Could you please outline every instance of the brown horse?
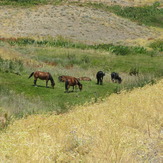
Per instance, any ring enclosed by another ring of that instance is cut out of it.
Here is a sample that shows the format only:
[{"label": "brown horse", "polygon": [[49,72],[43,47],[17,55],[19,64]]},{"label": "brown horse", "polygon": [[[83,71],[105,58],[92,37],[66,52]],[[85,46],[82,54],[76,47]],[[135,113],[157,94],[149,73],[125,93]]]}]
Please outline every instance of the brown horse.
[{"label": "brown horse", "polygon": [[87,77],[79,77],[78,80],[83,81],[91,81],[91,78]]},{"label": "brown horse", "polygon": [[69,86],[73,86],[73,92],[74,90],[74,86],[77,86],[78,84],[78,88],[79,88],[81,92],[82,88],[82,85],[77,78],[73,77],[72,77],[68,79],[67,79],[65,83],[65,89],[67,93],[69,91],[67,90],[71,87]]},{"label": "brown horse", "polygon": [[60,82],[67,82],[65,81],[74,77],[71,76],[67,76],[61,75],[63,76],[59,76],[58,79]]},{"label": "brown horse", "polygon": [[49,72],[45,72],[37,71],[36,72],[32,72],[29,77],[30,79],[33,75],[34,77],[34,86],[36,86],[36,83],[38,78],[42,80],[46,80],[46,87],[48,87],[48,82],[50,79],[52,88],[54,88],[55,84],[54,80],[53,80],[52,76]]}]

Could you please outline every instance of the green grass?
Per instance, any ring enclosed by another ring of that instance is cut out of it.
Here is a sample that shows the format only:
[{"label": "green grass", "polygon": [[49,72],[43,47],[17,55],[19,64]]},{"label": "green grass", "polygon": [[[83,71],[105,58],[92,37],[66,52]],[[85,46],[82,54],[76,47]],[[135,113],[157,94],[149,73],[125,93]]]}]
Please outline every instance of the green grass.
[{"label": "green grass", "polygon": [[146,48],[139,46],[127,46],[121,45],[107,44],[103,44],[89,45],[77,42],[74,42],[70,40],[64,39],[66,38],[61,38],[53,39],[53,38],[46,40],[36,40],[28,38],[20,38],[14,39],[16,38],[3,39],[3,37],[0,41],[1,42],[6,42],[10,44],[12,46],[18,45],[19,46],[23,46],[32,45],[40,47],[40,46],[53,47],[73,48],[78,49],[83,49],[81,50],[89,49],[100,50],[104,50],[113,53],[117,55],[121,55],[138,54],[149,54],[149,53],[146,49]]},{"label": "green grass", "polygon": [[[135,53],[124,55],[118,55],[113,52],[106,49],[107,45],[85,45],[81,45],[89,48],[84,48],[68,46],[62,46],[61,40],[59,46],[52,46],[47,39],[45,43],[37,44],[37,41],[32,41],[29,39],[18,42],[14,41],[10,44],[7,40],[2,40],[0,45],[3,49],[7,47],[9,51],[12,50],[12,57],[14,56],[14,52],[20,56],[20,60],[8,60],[0,59],[0,97],[1,99],[0,106],[8,108],[11,113],[19,117],[30,114],[52,111],[59,113],[65,112],[70,109],[75,105],[80,105],[89,102],[96,102],[104,98],[114,92],[116,93],[123,89],[131,89],[135,87],[141,87],[148,83],[153,83],[158,78],[163,75],[163,57],[160,52],[154,50],[152,54],[148,51]],[[64,83],[58,83],[58,75],[69,75],[77,77],[86,76],[93,78],[91,82],[80,81],[83,85],[83,92],[78,90],[72,93],[65,93]],[[49,88],[45,88],[45,81],[38,80],[38,87],[33,87],[33,78],[27,79],[30,73],[37,70],[46,71],[51,73],[54,78],[56,85],[54,89]],[[104,85],[100,86],[96,84],[96,80],[95,76],[98,70],[102,70],[107,74],[104,78]],[[110,73],[114,71],[118,72],[123,80],[122,84],[111,83],[110,78]],[[133,70],[138,70],[138,76],[130,76],[129,73]],[[135,47],[126,47],[130,50],[135,49]],[[22,75],[15,75],[17,71]],[[79,45],[81,43],[75,43]]]},{"label": "green grass", "polygon": [[133,21],[137,22],[137,23],[142,25],[143,24],[149,26],[159,27],[163,28],[163,10],[162,8],[158,8],[160,4],[161,3],[157,2],[150,6],[136,7],[126,7],[117,5],[113,6],[108,6],[104,4],[100,3],[88,3],[84,5],[89,6],[91,6],[97,9],[101,9],[107,11],[112,12],[119,16],[127,18]]},{"label": "green grass", "polygon": [[7,5],[18,6],[25,7],[29,7],[37,5],[43,5],[50,4],[57,5],[65,1],[66,0],[0,0],[0,5]]},{"label": "green grass", "polygon": [[149,47],[153,48],[155,50],[159,50],[157,51],[163,52],[163,40],[156,40],[156,41],[150,44]]},{"label": "green grass", "polygon": [[[34,87],[33,84],[33,78],[28,79],[28,74],[20,76],[10,73],[0,73],[1,83],[0,82],[1,88],[1,92],[8,90],[12,90],[16,94],[23,94],[24,98],[29,99],[25,101],[34,101],[34,99],[38,100],[38,104],[36,112],[45,111],[43,112],[50,111],[64,112],[70,109],[74,105],[80,104],[78,105],[80,105],[90,101],[95,102],[100,98],[104,98],[105,96],[110,94],[113,93],[117,84],[108,83],[104,83],[104,85],[96,85],[95,81],[87,82],[81,82],[83,85],[83,90],[80,92],[77,88],[74,92],[66,93],[65,92],[65,88],[64,83],[58,82],[57,80],[57,76],[54,77],[55,82],[56,84],[54,89],[53,90],[50,86],[50,81],[49,84],[49,88],[45,88],[45,81],[38,80],[37,83],[38,87]],[[21,112],[25,113],[23,112],[25,111],[22,107],[19,111],[15,110],[15,114],[22,115]],[[28,108],[28,112],[34,112],[33,109],[35,108]],[[72,88],[70,88],[71,92]],[[22,100],[23,102],[23,98],[22,96]]]}]

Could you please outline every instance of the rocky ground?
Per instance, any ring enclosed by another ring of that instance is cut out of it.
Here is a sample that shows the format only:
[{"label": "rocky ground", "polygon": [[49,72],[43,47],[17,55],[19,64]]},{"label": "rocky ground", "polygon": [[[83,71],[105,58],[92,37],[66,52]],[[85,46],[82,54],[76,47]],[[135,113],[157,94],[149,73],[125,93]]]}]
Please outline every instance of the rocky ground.
[{"label": "rocky ground", "polygon": [[91,8],[65,4],[65,5],[54,6],[50,5],[43,6],[39,6],[28,8],[16,8],[0,6],[0,20],[1,18],[0,27],[0,37],[43,37],[48,36],[55,37],[62,36],[70,39],[75,40],[81,41],[85,43],[113,43],[121,41],[132,40],[139,38],[145,38],[145,39],[158,37],[159,33],[145,26],[141,26],[135,23],[123,18],[119,17],[112,13]]}]

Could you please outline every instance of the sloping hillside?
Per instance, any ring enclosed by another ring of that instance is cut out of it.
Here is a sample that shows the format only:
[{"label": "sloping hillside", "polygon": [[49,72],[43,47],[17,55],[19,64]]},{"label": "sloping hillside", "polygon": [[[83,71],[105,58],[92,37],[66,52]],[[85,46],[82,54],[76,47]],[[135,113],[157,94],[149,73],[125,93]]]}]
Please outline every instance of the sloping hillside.
[{"label": "sloping hillside", "polygon": [[161,34],[153,29],[143,26],[141,26],[124,18],[121,18],[112,13],[88,7],[82,7],[71,5],[67,5],[51,6],[53,5],[40,6],[25,8],[0,7],[0,17],[1,21],[0,28],[0,37],[49,37],[56,37],[60,36],[68,38],[74,40],[81,41],[85,43],[113,43],[121,41],[132,40],[139,38],[145,38],[146,40],[149,38],[157,38]]},{"label": "sloping hillside", "polygon": [[29,162],[27,161],[39,162],[99,162],[161,162],[161,141],[163,137],[163,112],[162,108],[163,104],[163,93],[162,81],[161,81],[155,85],[149,85],[143,88],[136,89],[131,92],[122,92],[120,95],[114,94],[109,97],[103,102],[74,108],[73,110],[65,114],[59,115],[52,114],[50,115],[35,115],[16,121],[8,127],[5,133],[0,133],[0,162]]}]

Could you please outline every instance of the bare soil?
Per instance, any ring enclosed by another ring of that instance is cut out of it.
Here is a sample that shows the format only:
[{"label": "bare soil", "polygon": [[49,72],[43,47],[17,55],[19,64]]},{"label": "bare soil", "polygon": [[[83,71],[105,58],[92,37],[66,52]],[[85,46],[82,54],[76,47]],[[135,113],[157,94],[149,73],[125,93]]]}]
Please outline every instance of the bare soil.
[{"label": "bare soil", "polygon": [[113,43],[123,41],[136,39],[141,38],[145,39],[152,38],[159,36],[158,32],[145,26],[141,26],[136,23],[123,18],[119,17],[112,13],[91,8],[65,4],[66,5],[52,6],[53,5],[40,6],[29,8],[18,8],[2,6],[0,8],[0,37],[45,37],[49,36],[54,38],[60,36],[90,44],[97,43]]}]

